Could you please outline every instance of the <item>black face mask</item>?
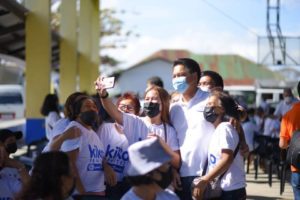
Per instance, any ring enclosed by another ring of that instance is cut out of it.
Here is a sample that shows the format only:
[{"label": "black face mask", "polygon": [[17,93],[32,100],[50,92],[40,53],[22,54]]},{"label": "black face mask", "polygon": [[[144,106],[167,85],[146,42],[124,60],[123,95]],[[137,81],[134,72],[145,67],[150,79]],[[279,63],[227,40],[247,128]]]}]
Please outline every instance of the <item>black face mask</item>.
[{"label": "black face mask", "polygon": [[5,150],[6,148],[6,152],[10,154],[11,153],[15,153],[17,150],[17,144],[15,143],[9,143],[11,144],[7,144]]},{"label": "black face mask", "polygon": [[160,111],[159,108],[160,105],[158,104],[160,103],[146,102],[144,104],[144,109],[145,113],[148,117],[152,118],[158,115]]},{"label": "black face mask", "polygon": [[214,123],[218,117],[219,116],[216,112],[215,114],[214,107],[210,107],[206,106],[204,109],[203,116],[204,114],[204,118],[207,119],[205,120],[211,123]]},{"label": "black face mask", "polygon": [[161,175],[161,180],[157,181],[159,180],[154,180],[156,184],[157,184],[163,189],[167,188],[171,183],[173,179],[172,169],[171,165],[168,170],[165,172],[164,172],[157,170],[157,173],[158,171]]},{"label": "black face mask", "polygon": [[94,111],[88,111],[80,113],[79,118],[80,116],[81,121],[85,124],[89,126],[93,126],[98,123],[99,119],[98,121],[98,114]]}]

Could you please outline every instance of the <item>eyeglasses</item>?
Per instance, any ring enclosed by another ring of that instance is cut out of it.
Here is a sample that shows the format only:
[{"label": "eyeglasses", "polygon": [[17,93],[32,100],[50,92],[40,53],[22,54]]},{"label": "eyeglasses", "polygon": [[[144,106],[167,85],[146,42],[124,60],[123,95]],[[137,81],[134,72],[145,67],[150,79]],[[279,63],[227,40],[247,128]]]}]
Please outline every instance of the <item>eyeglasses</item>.
[{"label": "eyeglasses", "polygon": [[124,111],[134,111],[134,107],[130,105],[121,104],[117,107],[121,110]]}]

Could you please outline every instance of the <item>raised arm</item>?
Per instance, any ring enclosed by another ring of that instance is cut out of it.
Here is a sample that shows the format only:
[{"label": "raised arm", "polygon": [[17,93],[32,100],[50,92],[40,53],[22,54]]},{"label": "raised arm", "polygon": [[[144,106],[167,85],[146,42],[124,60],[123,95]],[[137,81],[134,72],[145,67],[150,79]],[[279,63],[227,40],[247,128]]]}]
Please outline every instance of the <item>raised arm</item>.
[{"label": "raised arm", "polygon": [[65,131],[60,135],[56,136],[50,144],[50,150],[52,151],[56,151],[60,150],[61,146],[65,140],[72,139],[79,137],[81,134],[80,129],[77,127],[71,127]]},{"label": "raised arm", "polygon": [[99,94],[100,99],[103,106],[107,112],[118,124],[123,125],[123,117],[122,112],[119,111],[115,104],[113,104],[112,100],[108,97],[109,95],[105,88],[104,89],[102,83],[101,79],[103,79],[100,77],[99,76],[95,82],[95,89],[96,89],[98,94]]}]

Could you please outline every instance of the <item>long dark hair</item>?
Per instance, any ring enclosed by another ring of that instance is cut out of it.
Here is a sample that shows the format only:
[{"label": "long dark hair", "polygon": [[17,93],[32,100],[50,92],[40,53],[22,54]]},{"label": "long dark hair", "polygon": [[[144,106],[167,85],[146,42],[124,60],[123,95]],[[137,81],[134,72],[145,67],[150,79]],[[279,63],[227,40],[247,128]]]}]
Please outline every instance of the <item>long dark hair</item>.
[{"label": "long dark hair", "polygon": [[216,96],[220,101],[222,107],[224,108],[225,112],[224,114],[230,117],[232,117],[238,120],[240,119],[240,114],[237,103],[234,100],[230,95],[224,92],[217,89],[216,90],[212,90],[211,95],[212,96]]},{"label": "long dark hair", "polygon": [[43,116],[47,116],[49,113],[53,111],[59,113],[59,103],[58,98],[56,94],[47,94],[45,98],[43,104],[41,108],[41,113]]},{"label": "long dark hair", "polygon": [[38,156],[34,162],[34,165],[29,183],[25,186],[17,198],[19,200],[31,200],[48,198],[58,200],[63,200],[62,181],[61,176],[69,176],[71,175],[69,158],[66,153],[58,151],[49,152],[43,153]]},{"label": "long dark hair", "polygon": [[74,110],[73,112],[73,105],[75,101],[75,99],[79,96],[86,95],[85,93],[79,92],[75,92],[71,94],[71,96],[70,94],[66,100],[64,107],[64,113],[65,117],[70,118],[73,114]]}]

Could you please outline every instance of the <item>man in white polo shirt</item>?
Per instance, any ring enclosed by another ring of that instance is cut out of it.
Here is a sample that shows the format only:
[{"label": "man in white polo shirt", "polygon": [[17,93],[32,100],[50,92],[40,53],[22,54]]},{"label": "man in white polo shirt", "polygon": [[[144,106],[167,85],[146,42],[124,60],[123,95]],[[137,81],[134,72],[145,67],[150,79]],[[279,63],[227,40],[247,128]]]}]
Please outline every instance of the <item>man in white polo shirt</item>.
[{"label": "man in white polo shirt", "polygon": [[206,104],[209,93],[197,88],[201,72],[200,68],[197,62],[188,58],[182,58],[175,61],[173,65],[173,80],[172,80],[174,89],[181,94],[179,100],[171,105],[170,116],[171,114],[171,122],[176,130],[181,152],[182,164],[180,169],[181,183],[182,190],[177,193],[181,199],[188,200],[192,199],[190,186],[194,178],[201,175],[207,158],[207,153],[209,141],[214,129],[213,125],[205,120],[203,116],[203,111]]}]

